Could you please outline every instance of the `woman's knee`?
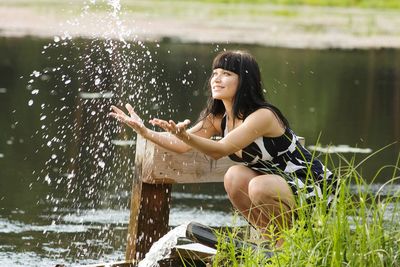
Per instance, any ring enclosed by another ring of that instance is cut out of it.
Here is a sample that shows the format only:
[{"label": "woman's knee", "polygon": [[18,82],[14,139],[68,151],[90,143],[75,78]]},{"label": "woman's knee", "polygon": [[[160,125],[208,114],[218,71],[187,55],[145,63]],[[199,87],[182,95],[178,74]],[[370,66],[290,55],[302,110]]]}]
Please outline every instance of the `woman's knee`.
[{"label": "woman's knee", "polygon": [[235,171],[236,167],[237,166],[231,166],[227,171],[224,176],[224,183],[225,189],[230,188],[232,187],[235,179],[236,173]]},{"label": "woman's knee", "polygon": [[267,183],[261,183],[258,179],[254,179],[249,183],[248,188],[249,198],[250,198],[253,204],[258,205],[266,204],[268,201],[269,203],[272,198],[272,190],[264,185]]},{"label": "woman's knee", "polygon": [[227,193],[231,196],[236,195],[239,193],[244,193],[244,191],[247,195],[247,190],[248,184],[252,177],[250,173],[248,173],[245,166],[238,165],[234,165],[229,168],[225,174],[224,179],[224,186]]},{"label": "woman's knee", "polygon": [[249,182],[248,189],[249,198],[256,205],[271,204],[275,204],[281,201],[291,206],[293,197],[291,190],[284,179],[280,177],[266,175],[264,176],[256,177]]}]

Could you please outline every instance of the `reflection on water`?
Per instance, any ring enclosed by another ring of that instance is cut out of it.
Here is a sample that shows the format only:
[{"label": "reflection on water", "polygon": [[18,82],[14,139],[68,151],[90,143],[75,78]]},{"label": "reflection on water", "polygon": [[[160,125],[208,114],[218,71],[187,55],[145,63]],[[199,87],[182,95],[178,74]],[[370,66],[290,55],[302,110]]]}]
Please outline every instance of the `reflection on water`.
[{"label": "reflection on water", "polygon": [[[187,118],[195,121],[206,99],[204,86],[216,48],[212,45],[162,43],[158,45],[146,44],[155,66],[144,63],[137,68],[128,68],[129,73],[121,74],[116,61],[121,62],[121,58],[109,58],[103,46],[93,53],[85,50],[94,41],[76,40],[73,47],[67,45],[48,51],[47,58],[41,55],[42,48],[50,40],[30,39],[2,39],[0,41],[0,59],[0,124],[0,264],[12,266],[47,266],[64,262],[87,263],[123,259],[126,231],[129,214],[128,210],[136,136],[107,117],[109,105],[131,101],[145,120],[155,116],[180,120]],[[293,50],[252,46],[241,46],[255,55],[262,69],[267,96],[286,114],[296,132],[306,138],[307,145],[312,146],[318,142],[323,147],[339,148],[340,143],[352,148],[377,150],[400,139],[400,51],[392,50],[366,51],[321,51]],[[193,219],[201,223],[211,225],[226,225],[235,220],[221,185],[211,186],[188,185],[174,187],[170,225],[179,225]],[[372,178],[379,167],[396,163],[400,144],[395,144],[371,158],[363,166],[361,171],[367,180]],[[131,64],[135,56],[148,52],[133,45],[121,51],[129,60],[123,63]],[[393,169],[381,173],[373,187],[375,193],[393,173]],[[400,190],[396,184],[382,189],[386,195]],[[61,55],[69,57],[62,67],[56,59]],[[122,75],[132,78],[131,82],[118,84]],[[78,60],[80,53],[88,57],[89,62]],[[370,154],[356,154],[357,162]],[[135,72],[146,72],[147,76],[137,78]],[[101,72],[96,66],[106,69],[112,69],[111,73]],[[348,157],[360,151],[352,150]],[[225,48],[238,48],[227,44]],[[140,96],[135,92],[140,89]]]},{"label": "reflection on water", "polygon": [[372,152],[372,149],[368,148],[365,148],[351,147],[347,145],[340,145],[336,146],[332,145],[326,147],[316,146],[313,145],[311,146],[306,147],[311,150],[320,152],[325,153],[342,153],[340,154],[347,153],[356,153],[367,154]]},{"label": "reflection on water", "polygon": [[[125,237],[128,225],[129,209],[100,209],[76,210],[67,208],[73,203],[65,203],[65,208],[56,212],[44,210],[42,214],[34,217],[28,211],[14,210],[9,215],[3,214],[0,220],[0,263],[4,266],[53,266],[57,263],[70,263],[89,264],[103,261],[108,262],[124,259]],[[172,195],[177,204],[171,209],[170,224],[173,228],[193,220],[202,224],[213,226],[235,225],[240,226],[246,225],[245,220],[231,213],[226,195],[214,195],[196,194],[176,192]],[[400,184],[385,185],[381,184],[374,184],[368,190],[375,194],[379,192],[382,196],[390,196],[400,191]],[[383,219],[389,222],[395,222],[400,220],[400,215],[397,211],[397,207],[387,202]],[[357,192],[359,188],[354,186],[353,191]],[[349,218],[349,221],[354,223],[355,218]]]},{"label": "reflection on water", "polygon": [[[23,261],[32,260],[28,266],[53,266],[57,263],[76,262],[80,264],[88,264],[103,261],[112,261],[124,259],[125,241],[129,218],[129,210],[112,208],[85,209],[79,210],[68,208],[73,206],[72,199],[63,203],[63,208],[56,211],[45,207],[52,207],[52,203],[43,203],[43,212],[34,216],[28,211],[14,210],[7,214],[1,214],[0,221],[0,264],[13,263],[5,266],[24,266]],[[213,197],[203,195],[174,193],[173,198],[179,203],[181,198],[186,200],[186,204],[179,204],[172,206],[170,218],[170,225],[174,227],[186,223],[195,217],[198,222],[213,226],[232,225],[232,222],[245,223],[233,217],[225,195],[215,195],[214,205],[210,205],[207,201],[199,205],[205,197],[209,202]],[[126,203],[129,198],[127,191],[121,201]],[[112,198],[119,198],[115,194]]]}]

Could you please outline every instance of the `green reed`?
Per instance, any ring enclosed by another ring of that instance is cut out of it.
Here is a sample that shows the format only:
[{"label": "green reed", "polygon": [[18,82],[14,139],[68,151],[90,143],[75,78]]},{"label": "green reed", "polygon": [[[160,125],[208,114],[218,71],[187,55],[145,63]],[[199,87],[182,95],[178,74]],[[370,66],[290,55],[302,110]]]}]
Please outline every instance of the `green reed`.
[{"label": "green reed", "polygon": [[[297,218],[293,220],[293,225],[280,231],[277,236],[286,240],[279,249],[267,242],[256,250],[237,248],[233,242],[226,242],[227,239],[240,238],[238,234],[239,228],[235,227],[231,230],[218,232],[219,239],[218,252],[213,261],[213,266],[375,266],[400,266],[400,223],[399,219],[400,207],[400,192],[383,193],[389,186],[400,182],[400,154],[395,165],[380,168],[374,178],[384,169],[393,168],[392,174],[376,193],[372,190],[373,183],[367,183],[361,176],[358,170],[363,163],[374,155],[372,155],[357,164],[354,158],[347,160],[341,155],[334,171],[339,179],[334,205],[328,210],[326,206],[326,193],[322,200],[317,201],[312,209],[305,206],[300,207],[296,210]],[[265,259],[265,250],[271,250],[274,256]],[[326,156],[324,161],[327,165],[332,164],[332,157]]]}]

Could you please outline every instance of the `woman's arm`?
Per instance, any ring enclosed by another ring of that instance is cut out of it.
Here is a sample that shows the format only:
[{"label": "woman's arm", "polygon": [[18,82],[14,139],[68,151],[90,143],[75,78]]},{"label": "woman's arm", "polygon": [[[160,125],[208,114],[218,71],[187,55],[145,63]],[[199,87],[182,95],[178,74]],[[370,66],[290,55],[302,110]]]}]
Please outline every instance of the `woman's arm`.
[{"label": "woman's arm", "polygon": [[178,138],[188,145],[206,154],[215,159],[217,159],[234,153],[250,144],[257,138],[261,136],[278,136],[284,133],[284,129],[280,124],[273,112],[267,109],[259,109],[248,116],[242,124],[227,134],[225,137],[218,141],[210,140],[210,139],[195,135],[190,132],[185,130],[185,125],[181,123],[176,125],[173,121],[166,121],[157,119],[153,119],[154,124],[158,125],[167,131],[173,133]]},{"label": "woman's arm", "polygon": [[[169,132],[158,132],[148,129],[146,134],[143,137],[169,150],[179,153],[183,153],[187,152],[193,148],[181,140],[173,134]],[[205,139],[209,139],[213,136],[219,134],[218,130],[216,130],[213,123],[207,117],[205,120],[201,121],[187,131],[189,133],[194,136]],[[186,121],[177,123],[185,127],[191,122],[188,120],[184,120]],[[150,123],[154,124],[153,120],[150,120]]]},{"label": "woman's arm", "polygon": [[[111,107],[113,111],[110,114],[110,116],[114,117],[123,122],[130,127],[136,132],[142,136],[146,139],[156,144],[161,146],[166,149],[179,153],[183,153],[189,151],[192,147],[181,140],[172,134],[167,132],[157,132],[149,129],[144,125],[143,121],[135,112],[133,108],[130,104],[125,104],[130,116],[126,115],[122,110],[114,106]],[[213,124],[208,117],[206,119],[198,123],[193,127],[186,132],[205,138],[209,138],[212,136],[217,134],[217,131]],[[181,124],[185,124],[185,127],[191,122],[187,120]],[[152,119],[150,122],[152,123]]]}]

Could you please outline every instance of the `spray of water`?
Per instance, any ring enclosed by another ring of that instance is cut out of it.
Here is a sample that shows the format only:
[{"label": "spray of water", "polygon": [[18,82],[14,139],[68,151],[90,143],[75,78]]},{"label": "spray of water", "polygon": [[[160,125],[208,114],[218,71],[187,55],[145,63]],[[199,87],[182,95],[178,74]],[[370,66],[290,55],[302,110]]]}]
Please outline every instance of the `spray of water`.
[{"label": "spray of water", "polygon": [[[169,91],[169,84],[161,81],[162,70],[158,70],[157,50],[160,46],[156,44],[154,48],[149,47],[134,34],[135,29],[126,29],[121,18],[121,5],[119,0],[91,0],[85,3],[80,16],[67,22],[69,30],[60,36],[55,36],[52,41],[43,47],[42,55],[49,59],[49,65],[40,70],[33,70],[27,83],[27,89],[32,93],[27,105],[34,110],[39,109],[38,119],[42,125],[33,135],[42,137],[42,145],[36,149],[36,153],[48,153],[48,159],[44,162],[37,162],[44,166],[40,171],[34,173],[39,183],[44,183],[51,189],[45,200],[38,200],[46,203],[52,207],[53,212],[59,212],[59,216],[53,219],[52,224],[58,224],[73,213],[77,215],[100,208],[127,209],[126,192],[130,187],[134,170],[134,135],[108,116],[111,104],[120,106],[129,101],[135,108],[136,112],[146,119],[151,116],[162,116],[161,110],[172,110],[168,107]],[[74,36],[74,28],[88,27],[88,32],[94,27],[102,32],[85,39]],[[106,224],[101,226],[107,229],[100,231],[98,239],[102,241],[104,246],[112,242],[112,231],[107,231],[111,226]],[[104,5],[108,11],[99,16],[95,10],[98,5]],[[76,252],[76,257],[87,257],[87,251]],[[42,84],[51,85],[51,91],[44,90]],[[70,205],[67,209],[63,204],[67,198]]]},{"label": "spray of water", "polygon": [[138,267],[155,267],[159,266],[158,261],[168,257],[170,254],[171,250],[177,243],[179,237],[185,237],[186,230],[188,224],[186,223],[175,228],[169,232],[157,241],[153,245],[149,251],[145,256],[145,257],[138,265]]}]

